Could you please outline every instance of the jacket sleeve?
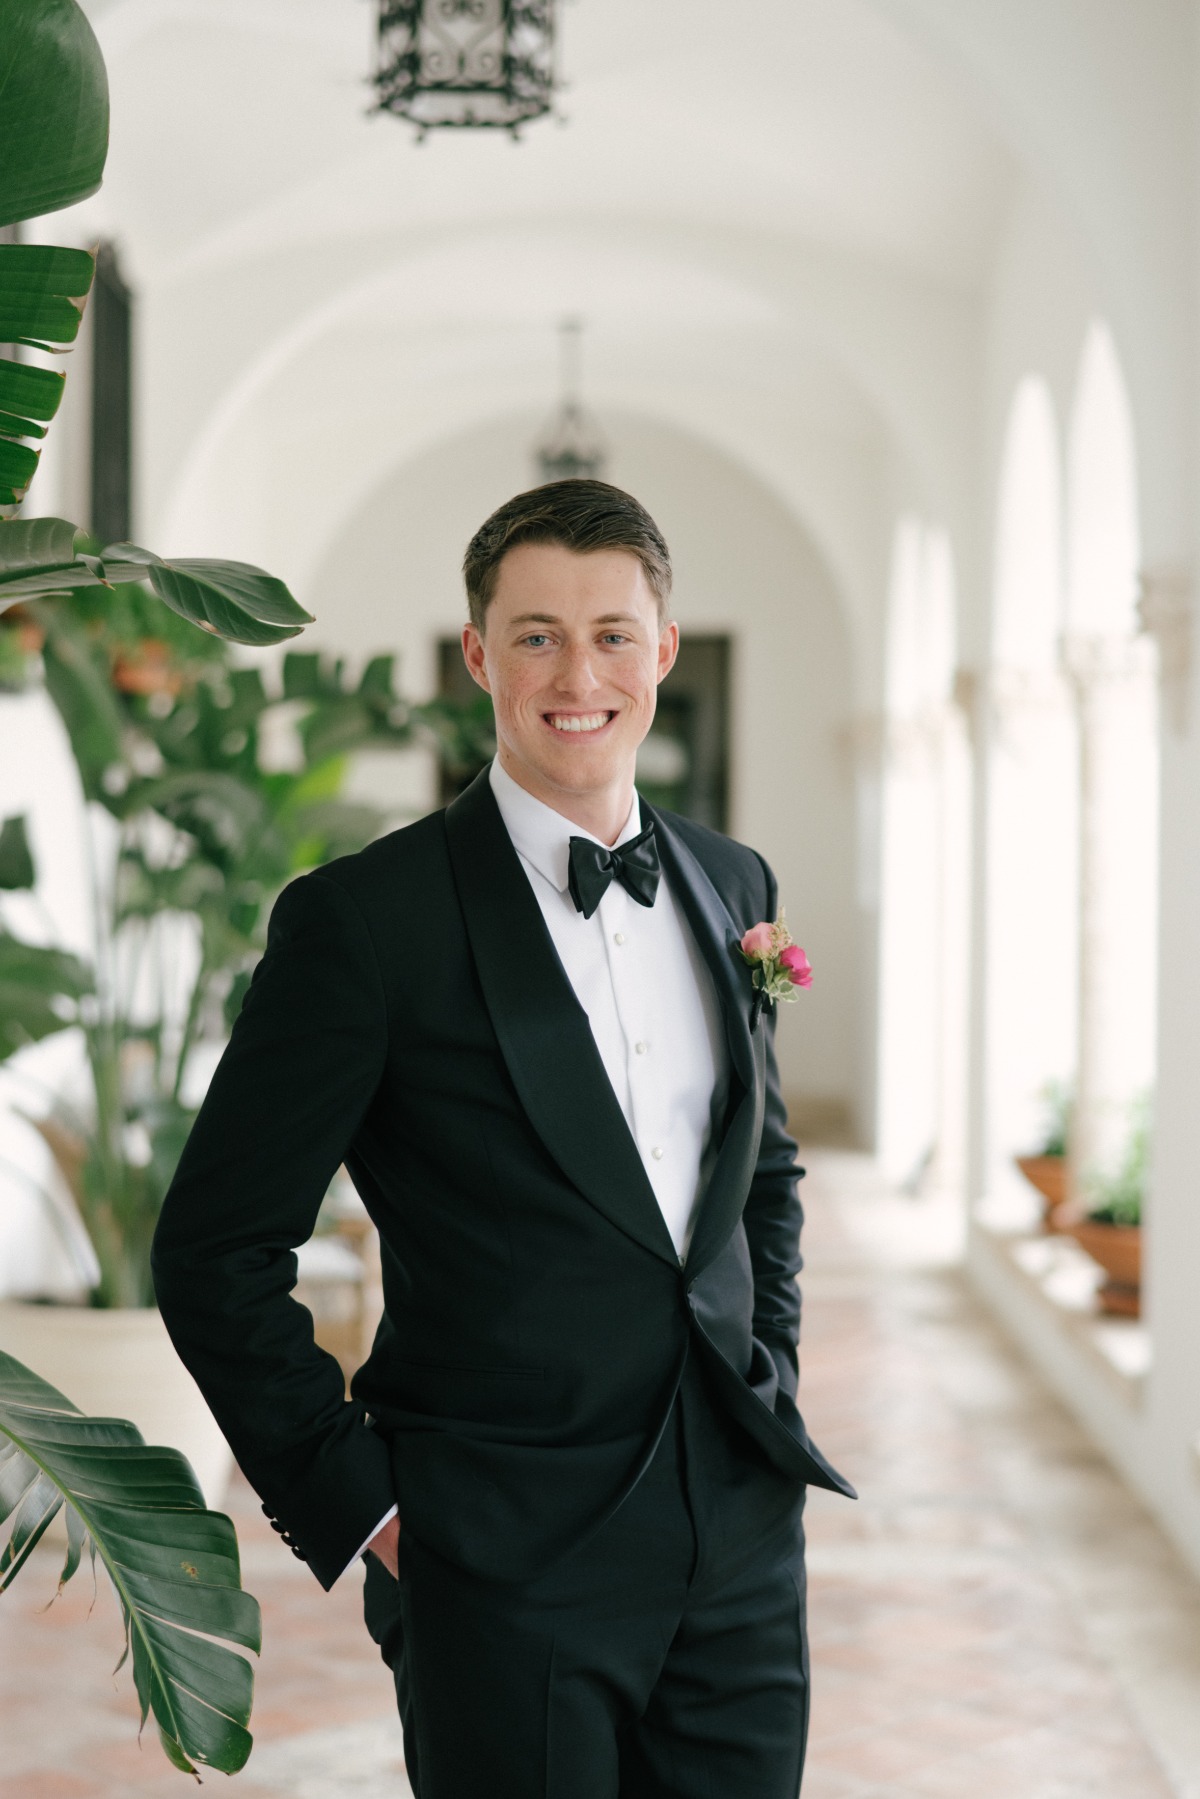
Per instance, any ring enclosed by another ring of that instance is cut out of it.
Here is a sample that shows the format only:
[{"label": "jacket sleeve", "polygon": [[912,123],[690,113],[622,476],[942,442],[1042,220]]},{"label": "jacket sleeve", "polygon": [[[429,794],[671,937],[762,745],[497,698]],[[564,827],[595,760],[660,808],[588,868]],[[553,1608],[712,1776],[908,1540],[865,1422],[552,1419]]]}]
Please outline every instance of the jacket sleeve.
[{"label": "jacket sleeve", "polygon": [[[766,1079],[763,1126],[757,1163],[743,1215],[754,1278],[753,1334],[768,1348],[778,1368],[781,1388],[794,1400],[798,1389],[798,1348],[801,1302],[797,1278],[802,1266],[800,1238],[804,1215],[797,1186],[805,1171],[796,1164],[797,1144],[788,1132],[774,1045],[776,1008],[771,1006],[763,1013],[762,1026],[766,1032]],[[765,908],[758,916],[774,920],[777,910],[777,883],[767,864],[760,859],[765,882]]]},{"label": "jacket sleeve", "polygon": [[267,1511],[325,1587],[332,1585],[395,1499],[387,1450],[358,1404],[346,1400],[340,1365],[315,1345],[311,1313],[291,1297],[298,1270],[294,1250],[311,1235],[322,1199],[376,1092],[387,1055],[387,1015],[381,979],[367,927],[354,901],[336,881],[318,873],[295,882],[280,896],[271,919],[266,949],[166,1197],[153,1245],[153,1278],[166,1327]]}]

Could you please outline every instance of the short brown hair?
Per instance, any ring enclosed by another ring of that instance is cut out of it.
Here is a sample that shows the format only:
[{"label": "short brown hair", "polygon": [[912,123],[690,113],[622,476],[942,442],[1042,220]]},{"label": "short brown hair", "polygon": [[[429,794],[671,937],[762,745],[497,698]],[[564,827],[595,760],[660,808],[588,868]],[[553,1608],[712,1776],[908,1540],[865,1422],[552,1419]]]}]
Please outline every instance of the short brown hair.
[{"label": "short brown hair", "polygon": [[494,592],[501,561],[508,551],[522,542],[556,543],[582,554],[605,549],[625,549],[638,558],[657,601],[660,624],[665,625],[672,580],[670,556],[665,540],[651,516],[635,498],[617,487],[595,479],[573,478],[551,482],[515,496],[495,511],[472,537],[462,564],[471,623],[482,633],[486,611]]}]

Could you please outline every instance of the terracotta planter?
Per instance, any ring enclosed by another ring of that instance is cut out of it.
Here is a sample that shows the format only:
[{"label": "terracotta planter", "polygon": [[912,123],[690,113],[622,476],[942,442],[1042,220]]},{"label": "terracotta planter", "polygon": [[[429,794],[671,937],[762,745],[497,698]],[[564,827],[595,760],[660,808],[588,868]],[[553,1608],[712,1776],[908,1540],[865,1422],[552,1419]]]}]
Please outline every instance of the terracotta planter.
[{"label": "terracotta planter", "polygon": [[121,691],[129,694],[147,696],[162,693],[176,695],[182,690],[183,677],[173,665],[169,646],[158,640],[147,638],[117,655],[113,664],[112,674],[114,685]]},{"label": "terracotta planter", "polygon": [[232,1469],[232,1455],[194,1381],[177,1356],[157,1310],[112,1310],[0,1301],[0,1347],[58,1389],[87,1415],[123,1418],[135,1424],[148,1443],[178,1448],[191,1464],[210,1508],[220,1509]]},{"label": "terracotta planter", "polygon": [[1115,1315],[1136,1317],[1140,1315],[1140,1292],[1142,1235],[1140,1226],[1117,1225],[1084,1219],[1069,1226],[1069,1233],[1109,1277],[1097,1293],[1101,1311]]},{"label": "terracotta planter", "polygon": [[1015,1158],[1017,1167],[1025,1178],[1043,1197],[1043,1227],[1050,1232],[1060,1228],[1054,1221],[1052,1215],[1055,1209],[1066,1201],[1068,1168],[1066,1157],[1040,1155]]}]

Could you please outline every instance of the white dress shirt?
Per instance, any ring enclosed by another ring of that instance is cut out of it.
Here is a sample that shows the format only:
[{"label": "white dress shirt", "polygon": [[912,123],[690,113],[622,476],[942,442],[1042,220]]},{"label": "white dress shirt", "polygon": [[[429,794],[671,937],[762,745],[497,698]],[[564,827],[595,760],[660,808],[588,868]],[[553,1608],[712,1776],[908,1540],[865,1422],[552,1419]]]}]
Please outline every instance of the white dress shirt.
[{"label": "white dress shirt", "polygon": [[[719,1006],[710,973],[664,874],[653,907],[642,907],[615,878],[589,920],[577,910],[568,889],[570,837],[581,836],[603,841],[532,796],[503,769],[497,756],[489,772],[493,794],[576,998],[585,1010],[600,1057],[633,1138],[681,1264],[687,1255],[696,1203],[715,1158],[719,1125],[728,1099],[728,1060]],[[616,840],[618,846],[640,833],[640,803],[635,793],[627,822]],[[398,1511],[394,1506],[375,1528],[359,1553]]]},{"label": "white dress shirt", "polygon": [[[495,759],[490,772],[492,790],[569,981],[588,1018],[597,1049],[643,1163],[680,1261],[686,1256],[696,1201],[708,1172],[728,1094],[728,1066],[719,1006],[710,973],[664,874],[653,907],[642,907],[615,878],[589,920],[577,910],[568,890],[570,837],[580,836],[602,841],[524,790]],[[642,829],[639,801],[635,792],[628,820],[615,842],[620,846]]]}]

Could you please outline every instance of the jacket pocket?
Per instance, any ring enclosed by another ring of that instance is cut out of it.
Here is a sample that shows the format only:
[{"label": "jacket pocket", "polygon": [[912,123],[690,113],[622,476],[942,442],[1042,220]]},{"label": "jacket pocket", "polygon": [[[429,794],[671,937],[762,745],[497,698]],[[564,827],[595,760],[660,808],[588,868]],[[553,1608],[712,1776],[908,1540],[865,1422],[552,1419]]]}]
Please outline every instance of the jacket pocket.
[{"label": "jacket pocket", "polygon": [[400,1358],[393,1362],[390,1401],[411,1419],[413,1415],[446,1425],[457,1424],[503,1430],[543,1426],[554,1388],[542,1368],[441,1362],[426,1359]]}]

